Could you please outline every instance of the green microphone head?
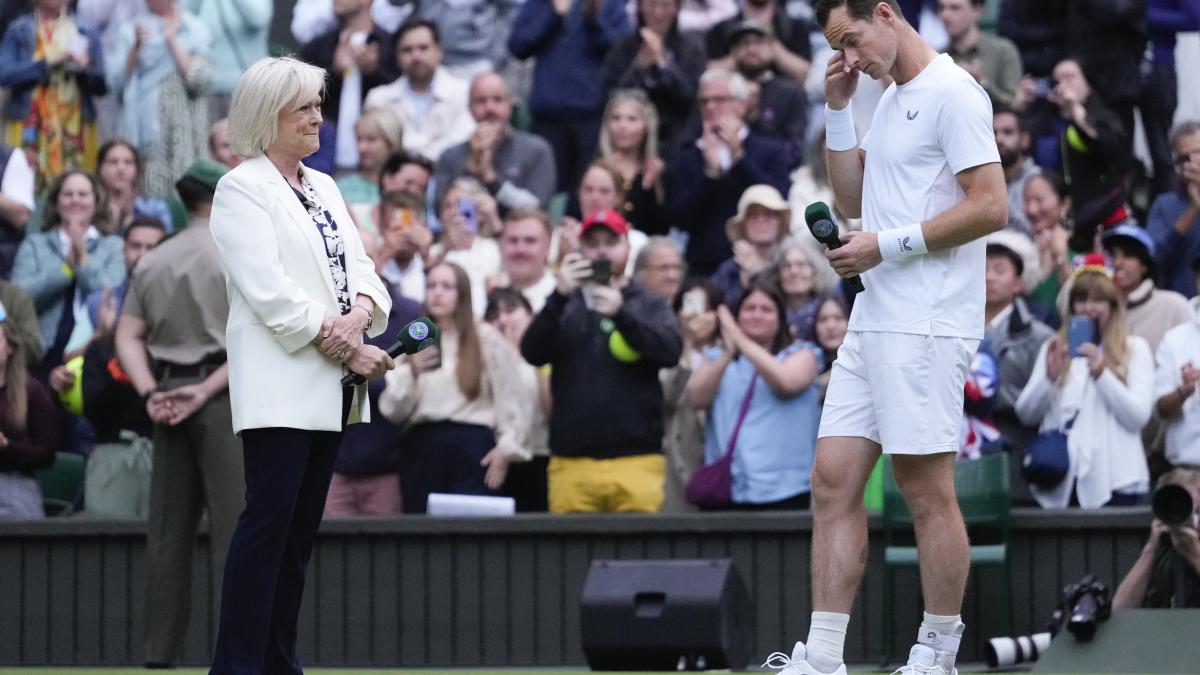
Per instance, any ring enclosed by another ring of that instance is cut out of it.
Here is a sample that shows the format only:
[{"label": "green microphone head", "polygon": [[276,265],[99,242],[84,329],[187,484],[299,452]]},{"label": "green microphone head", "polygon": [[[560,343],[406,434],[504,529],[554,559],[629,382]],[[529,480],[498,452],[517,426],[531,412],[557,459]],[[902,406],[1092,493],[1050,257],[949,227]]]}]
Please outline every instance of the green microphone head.
[{"label": "green microphone head", "polygon": [[810,204],[805,210],[804,215],[806,223],[816,240],[831,248],[836,248],[839,244],[837,225],[833,221],[829,207],[823,202],[817,202]]},{"label": "green microphone head", "polygon": [[439,343],[440,337],[440,332],[433,320],[427,317],[419,317],[406,325],[401,329],[396,340],[403,345],[403,354],[414,354]]}]

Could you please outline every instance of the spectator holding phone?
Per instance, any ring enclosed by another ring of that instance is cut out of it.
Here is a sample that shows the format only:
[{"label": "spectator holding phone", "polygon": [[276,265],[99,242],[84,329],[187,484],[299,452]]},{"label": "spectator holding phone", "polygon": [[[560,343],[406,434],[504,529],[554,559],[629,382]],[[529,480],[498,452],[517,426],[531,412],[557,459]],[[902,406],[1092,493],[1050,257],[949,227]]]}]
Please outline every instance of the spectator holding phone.
[{"label": "spectator holding phone", "polygon": [[404,439],[405,456],[400,470],[404,513],[425,513],[430,492],[473,495],[495,494],[505,483],[509,462],[530,460],[527,438],[536,392],[526,387],[516,368],[518,361],[508,341],[490,325],[475,320],[467,272],[457,264],[444,262],[430,268],[427,277],[424,311],[441,330],[440,344],[407,357],[386,378],[386,387],[379,399],[379,411],[391,422],[408,427]]},{"label": "spectator holding phone", "polygon": [[683,348],[678,366],[660,372],[664,398],[664,438],[663,447],[667,468],[662,512],[688,512],[697,510],[685,497],[686,487],[693,474],[703,464],[705,427],[708,415],[706,410],[693,408],[687,401],[686,386],[696,368],[704,361],[704,352],[716,344],[720,336],[716,309],[721,306],[721,291],[711,280],[693,276],[684,282],[673,303],[683,338]]},{"label": "spectator holding phone", "polygon": [[439,216],[444,228],[443,240],[432,247],[430,254],[432,263],[453,262],[466,271],[470,280],[472,303],[477,319],[482,319],[486,303],[486,280],[502,270],[500,250],[496,241],[483,233],[499,231],[500,222],[496,202],[484,186],[474,179],[466,176],[454,180],[443,193],[439,203]]},{"label": "spectator holding phone", "polygon": [[659,370],[678,364],[682,346],[677,321],[667,302],[620,274],[629,260],[628,223],[615,210],[590,213],[581,226],[579,252],[568,254],[559,269],[556,289],[528,328],[521,342],[521,354],[534,366],[550,365],[553,406],[550,418],[551,457],[548,469],[549,502],[551,512],[657,512],[663,501],[665,466],[663,456],[662,390],[658,377]]},{"label": "spectator holding phone", "polygon": [[1149,488],[1149,474],[1141,432],[1153,412],[1154,357],[1145,339],[1130,334],[1124,315],[1125,311],[1106,259],[1100,254],[1087,255],[1073,277],[1063,318],[1064,328],[1042,344],[1029,381],[1013,406],[1022,424],[1038,425],[1041,433],[1060,431],[1066,434],[1070,465],[1065,478],[1055,486],[1030,486],[1035,498],[1043,508],[1062,508],[1076,503],[1084,508],[1141,504]]}]

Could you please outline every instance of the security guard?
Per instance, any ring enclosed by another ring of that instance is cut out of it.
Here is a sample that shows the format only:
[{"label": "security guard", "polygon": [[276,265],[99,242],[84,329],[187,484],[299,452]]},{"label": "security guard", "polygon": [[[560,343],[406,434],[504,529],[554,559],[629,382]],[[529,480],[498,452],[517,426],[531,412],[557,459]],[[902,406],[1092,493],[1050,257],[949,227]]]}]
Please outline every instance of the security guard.
[{"label": "security guard", "polygon": [[196,161],[175,185],[190,218],[186,228],[163,242],[143,258],[131,280],[115,336],[120,363],[155,422],[148,539],[145,623],[145,662],[148,667],[171,667],[180,656],[189,617],[193,547],[201,511],[208,511],[212,578],[211,592],[219,598],[223,563],[236,520],[244,505],[242,447],[233,434],[225,353],[225,334],[228,306],[223,270],[209,230],[209,216],[217,182],[229,169],[213,160]]}]

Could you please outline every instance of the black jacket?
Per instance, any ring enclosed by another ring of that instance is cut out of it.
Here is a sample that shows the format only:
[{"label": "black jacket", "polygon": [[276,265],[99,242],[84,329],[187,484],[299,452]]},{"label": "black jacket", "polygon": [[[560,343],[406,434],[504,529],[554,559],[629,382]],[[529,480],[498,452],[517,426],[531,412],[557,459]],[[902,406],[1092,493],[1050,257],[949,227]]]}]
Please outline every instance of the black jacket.
[{"label": "black jacket", "polygon": [[[663,398],[658,371],[678,364],[683,345],[675,315],[666,302],[633,280],[622,292],[624,304],[611,320],[587,309],[580,290],[567,297],[555,292],[529,326],[521,342],[521,355],[534,366],[550,365],[553,407],[550,419],[550,449],[554,455],[603,459],[661,452],[663,437],[662,407]],[[619,361],[610,350],[611,330],[615,329],[641,357],[631,363]]]},{"label": "black jacket", "polygon": [[1004,0],[999,15],[999,34],[1014,42],[1021,54],[1022,63],[1027,73],[1035,77],[1049,77],[1055,64],[1066,55],[1067,0]]},{"label": "black jacket", "polygon": [[1110,106],[1116,107],[1120,104],[1132,105],[1141,90],[1141,68],[1147,42],[1146,23],[1146,0],[1074,0],[1068,3],[1067,26],[1067,53],[1081,57],[1091,85]]},{"label": "black jacket", "polygon": [[[301,47],[299,54],[300,59],[310,64],[323,68],[327,71],[327,87],[322,103],[322,114],[327,122],[336,123],[338,116],[344,76],[334,66],[333,61],[342,28],[338,27],[318,36]],[[392,35],[377,27],[369,33],[367,40],[368,44],[377,44],[379,53],[378,66],[374,73],[362,75],[361,98],[365,98],[370,89],[394,81],[400,75],[394,51]]]},{"label": "black jacket", "polygon": [[692,142],[682,148],[666,174],[668,205],[675,226],[690,233],[686,254],[690,274],[704,276],[712,275],[723,261],[732,258],[732,248],[725,231],[726,221],[736,214],[738,200],[747,187],[758,184],[770,184],[784,195],[788,194],[794,160],[786,145],[752,130],[743,142],[743,157],[724,174],[714,179],[705,175],[702,151]]},{"label": "black jacket", "polygon": [[636,32],[617,41],[608,52],[603,65],[604,87],[609,97],[614,89],[630,88],[643,90],[654,104],[660,118],[659,131],[660,148],[667,154],[677,146],[688,121],[696,106],[697,84],[706,64],[704,48],[698,36],[683,34],[673,29],[668,35],[664,46],[667,53],[667,66],[642,68],[636,64],[636,55],[642,44],[642,37]]},{"label": "black jacket", "polygon": [[[1080,242],[1090,242],[1095,228],[1108,216],[1125,203],[1124,179],[1132,160],[1129,150],[1131,146],[1129,133],[1118,116],[1101,102],[1099,96],[1091,95],[1085,105],[1088,122],[1097,132],[1091,137],[1073,124],[1068,125],[1059,137],[1063,173],[1072,201],[1076,231]],[[1082,146],[1071,142],[1072,128],[1083,142]]]}]

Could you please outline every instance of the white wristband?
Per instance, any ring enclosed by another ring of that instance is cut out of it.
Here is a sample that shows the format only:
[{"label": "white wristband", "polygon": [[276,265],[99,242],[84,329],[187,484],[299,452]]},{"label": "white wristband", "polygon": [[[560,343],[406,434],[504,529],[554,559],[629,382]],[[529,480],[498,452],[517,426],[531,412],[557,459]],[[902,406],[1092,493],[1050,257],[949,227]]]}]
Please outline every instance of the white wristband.
[{"label": "white wristband", "polygon": [[883,261],[925,254],[928,250],[924,240],[921,225],[917,224],[911,226],[881,231],[878,235],[878,243]]},{"label": "white wristband", "polygon": [[837,152],[847,151],[859,147],[850,103],[842,110],[833,110],[826,104],[824,110],[826,133],[826,144],[829,150]]}]

